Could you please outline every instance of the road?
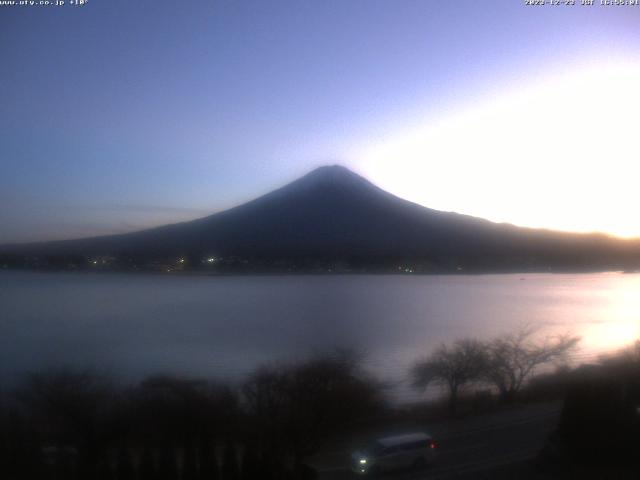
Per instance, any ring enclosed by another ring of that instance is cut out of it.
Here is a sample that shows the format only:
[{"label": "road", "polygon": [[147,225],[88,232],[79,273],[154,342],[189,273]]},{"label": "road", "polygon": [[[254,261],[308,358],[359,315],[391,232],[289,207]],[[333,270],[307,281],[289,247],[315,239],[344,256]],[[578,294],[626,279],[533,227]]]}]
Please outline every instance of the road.
[{"label": "road", "polygon": [[[524,461],[535,457],[556,425],[560,410],[560,403],[547,403],[515,408],[501,412],[423,427],[421,429],[429,432],[440,442],[440,454],[435,464],[423,471],[408,471],[385,474],[383,478],[402,480],[466,478],[506,465]],[[338,480],[353,478],[348,469],[348,452],[346,447],[341,451],[328,452],[323,456],[318,457],[316,465],[320,473],[320,479],[333,479]]]}]

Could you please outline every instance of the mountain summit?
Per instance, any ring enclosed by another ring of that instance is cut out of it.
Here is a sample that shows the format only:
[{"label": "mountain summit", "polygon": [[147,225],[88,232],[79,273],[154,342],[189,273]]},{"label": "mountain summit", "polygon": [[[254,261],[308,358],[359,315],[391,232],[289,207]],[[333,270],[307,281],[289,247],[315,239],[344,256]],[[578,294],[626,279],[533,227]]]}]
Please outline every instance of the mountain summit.
[{"label": "mountain summit", "polygon": [[170,263],[178,258],[196,267],[211,259],[231,259],[247,270],[314,270],[328,268],[336,264],[359,270],[404,270],[417,271],[520,270],[637,268],[640,263],[640,242],[615,239],[601,235],[582,235],[521,228],[458,214],[433,210],[396,197],[342,166],[334,165],[319,168],[283,187],[242,205],[201,219],[127,234],[10,247],[3,257],[46,255],[50,258],[80,258],[107,257],[131,264]]},{"label": "mountain summit", "polygon": [[302,177],[295,182],[320,182],[339,183],[360,182],[370,184],[370,182],[347,168],[338,164],[322,166],[315,169]]},{"label": "mountain summit", "polygon": [[319,167],[290,184],[290,186],[301,184],[313,184],[326,187],[357,188],[370,188],[379,189],[363,177],[340,165],[332,165]]},{"label": "mountain summit", "polygon": [[[333,165],[319,167],[285,186],[273,192],[274,193],[295,195],[303,192],[316,191],[317,193],[328,194],[332,192],[349,191],[354,194],[359,193],[363,194],[367,192],[371,194],[374,192],[385,195],[390,195],[379,188],[363,177],[340,165]],[[269,194],[259,199],[258,200],[269,197]]]}]

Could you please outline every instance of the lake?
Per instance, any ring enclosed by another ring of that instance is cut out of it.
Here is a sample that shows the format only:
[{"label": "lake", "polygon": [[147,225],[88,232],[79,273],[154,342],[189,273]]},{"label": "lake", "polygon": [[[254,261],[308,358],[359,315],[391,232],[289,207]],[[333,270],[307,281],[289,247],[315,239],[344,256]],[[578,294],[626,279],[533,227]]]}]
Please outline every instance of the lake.
[{"label": "lake", "polygon": [[338,348],[351,348],[365,353],[365,365],[375,375],[397,383],[396,396],[409,400],[412,394],[404,382],[410,364],[442,342],[470,336],[483,339],[512,331],[525,324],[537,324],[545,336],[568,331],[583,337],[580,350],[571,357],[574,362],[592,360],[600,353],[629,344],[640,335],[640,274],[601,273],[597,274],[539,274],[403,276],[397,275],[279,276],[203,276],[139,274],[40,273],[0,271],[0,377],[11,384],[25,371],[63,367],[96,368],[131,381],[156,371],[224,379],[238,379],[259,364],[274,361],[289,361]]}]

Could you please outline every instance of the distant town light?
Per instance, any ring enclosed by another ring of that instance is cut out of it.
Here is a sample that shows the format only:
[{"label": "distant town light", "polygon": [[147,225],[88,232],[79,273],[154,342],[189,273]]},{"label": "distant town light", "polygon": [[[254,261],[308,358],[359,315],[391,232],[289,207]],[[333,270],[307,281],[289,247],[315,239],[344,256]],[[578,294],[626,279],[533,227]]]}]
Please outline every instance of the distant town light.
[{"label": "distant town light", "polygon": [[184,263],[185,262],[184,258],[180,258],[179,261],[179,263]]},{"label": "distant town light", "polygon": [[207,262],[212,263],[216,261],[216,257],[209,257],[208,259],[207,257]]}]

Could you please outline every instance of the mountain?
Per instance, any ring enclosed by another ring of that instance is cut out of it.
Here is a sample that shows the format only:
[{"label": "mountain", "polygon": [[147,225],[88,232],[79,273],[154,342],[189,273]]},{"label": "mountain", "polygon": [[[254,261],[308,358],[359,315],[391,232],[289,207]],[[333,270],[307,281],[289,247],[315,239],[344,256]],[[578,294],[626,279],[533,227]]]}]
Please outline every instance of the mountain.
[{"label": "mountain", "polygon": [[429,209],[394,196],[347,169],[338,165],[321,167],[279,189],[240,206],[200,219],[127,234],[34,244],[6,246],[0,250],[5,263],[19,258],[28,263],[28,258],[48,257],[48,263],[69,263],[72,256],[74,265],[98,256],[123,265],[170,264],[184,258],[194,268],[206,265],[206,258],[213,258],[216,263],[222,258],[224,265],[243,265],[246,270],[288,270],[323,269],[338,265],[344,268],[360,270],[388,270],[443,271],[585,269],[634,269],[640,267],[640,241],[618,239],[599,234],[573,234],[516,227],[458,214]]}]

